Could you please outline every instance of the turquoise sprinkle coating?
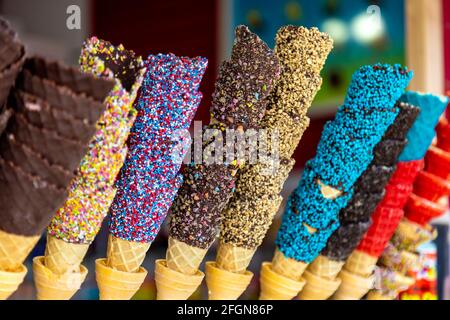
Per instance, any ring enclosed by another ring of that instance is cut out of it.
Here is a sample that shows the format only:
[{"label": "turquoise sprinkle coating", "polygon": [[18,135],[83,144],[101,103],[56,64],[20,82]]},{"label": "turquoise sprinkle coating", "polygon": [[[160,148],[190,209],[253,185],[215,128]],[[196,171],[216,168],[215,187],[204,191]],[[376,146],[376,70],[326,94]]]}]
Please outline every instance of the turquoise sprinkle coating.
[{"label": "turquoise sprinkle coating", "polygon": [[400,156],[399,161],[404,162],[423,159],[435,135],[435,128],[441,115],[445,109],[449,102],[447,97],[408,91],[402,96],[400,100],[415,106],[420,107],[420,113],[412,128],[409,131],[407,136],[408,144]]},{"label": "turquoise sprinkle coating", "polygon": [[[335,120],[326,124],[317,150],[316,157],[308,162],[299,185],[290,197],[287,204],[280,229],[277,236],[276,243],[279,249],[286,257],[308,263],[315,259],[325,246],[328,239],[339,226],[338,212],[346,206],[353,193],[353,186],[356,181],[372,161],[374,147],[381,139],[398,114],[399,110],[395,105],[412,78],[412,73],[399,65],[376,64],[372,66],[365,66],[359,69],[353,76],[344,104],[338,110]],[[334,200],[325,198],[322,193],[319,181],[327,186],[331,186],[342,191],[342,195]]]}]

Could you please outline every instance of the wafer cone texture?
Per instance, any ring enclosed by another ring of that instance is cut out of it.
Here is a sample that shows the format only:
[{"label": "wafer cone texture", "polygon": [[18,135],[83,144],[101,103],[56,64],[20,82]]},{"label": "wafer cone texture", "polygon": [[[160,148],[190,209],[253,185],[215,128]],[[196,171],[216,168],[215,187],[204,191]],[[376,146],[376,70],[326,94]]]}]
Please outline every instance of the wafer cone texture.
[{"label": "wafer cone texture", "polygon": [[239,247],[234,246],[230,244],[226,244],[221,242],[218,246],[216,260],[216,264],[218,268],[231,272],[236,273],[245,273],[252,259],[256,249],[250,249]]},{"label": "wafer cone texture", "polygon": [[276,250],[272,263],[263,263],[261,270],[260,283],[261,287],[260,298],[262,300],[290,300],[297,296],[304,286],[305,282],[302,276],[308,265],[306,263],[300,262],[290,258],[285,257],[283,253],[277,249]]},{"label": "wafer cone texture", "polygon": [[173,270],[183,274],[190,275],[195,275],[198,271],[199,267],[205,256],[207,252],[207,249],[203,249],[192,246],[171,237],[169,237],[168,249],[166,253],[166,261],[167,267]]},{"label": "wafer cone texture", "polygon": [[206,262],[206,281],[208,288],[208,300],[236,300],[249,285],[254,274],[247,270],[243,273],[234,273],[218,268],[215,262]]},{"label": "wafer cone texture", "polygon": [[108,239],[107,260],[107,265],[117,270],[130,273],[135,272],[139,270],[145,258],[146,253],[150,247],[150,243],[144,243],[128,241],[120,239],[110,235]]},{"label": "wafer cone texture", "polygon": [[106,259],[96,259],[96,280],[99,288],[100,300],[130,300],[139,289],[141,285],[144,281],[148,271],[141,267],[135,272],[125,272],[117,270],[107,266]]},{"label": "wafer cone texture", "polygon": [[84,266],[78,264],[78,270],[69,271],[63,274],[58,274],[54,272],[45,265],[45,261],[46,257],[35,257],[33,260],[33,269],[34,279],[36,287],[38,300],[68,300],[72,298],[75,293],[79,290],[87,275],[88,271]]},{"label": "wafer cone texture", "polygon": [[186,300],[195,292],[201,283],[204,277],[203,272],[199,271],[199,267],[207,252],[207,249],[196,248],[174,238],[170,237],[166,254],[166,260],[157,260],[155,267],[155,278],[157,290],[157,300]]},{"label": "wafer cone texture", "polygon": [[155,267],[155,279],[157,290],[157,300],[186,300],[197,290],[204,278],[204,273],[198,270],[195,274],[187,274],[176,271],[168,267],[166,260],[157,260]]},{"label": "wafer cone texture", "polygon": [[38,241],[41,236],[27,237],[10,234],[0,230],[0,300],[6,299],[17,290],[18,286],[22,283],[27,271],[26,267],[22,264]]}]

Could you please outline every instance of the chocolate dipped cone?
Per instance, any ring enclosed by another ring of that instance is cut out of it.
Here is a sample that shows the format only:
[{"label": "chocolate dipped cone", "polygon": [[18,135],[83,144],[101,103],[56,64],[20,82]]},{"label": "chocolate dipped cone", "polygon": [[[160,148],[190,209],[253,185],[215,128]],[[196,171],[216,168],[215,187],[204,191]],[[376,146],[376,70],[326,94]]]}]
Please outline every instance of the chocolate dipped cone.
[{"label": "chocolate dipped cone", "polygon": [[155,278],[157,290],[157,300],[186,300],[195,292],[201,283],[204,277],[203,272],[199,271],[199,267],[207,252],[207,249],[196,248],[169,236],[168,248],[166,252],[166,260],[158,260],[156,264],[155,273]]},{"label": "chocolate dipped cone", "polygon": [[80,72],[77,68],[62,65],[55,61],[49,61],[41,57],[32,57],[25,60],[24,68],[37,77],[51,80],[59,86],[71,88],[69,89],[78,94],[84,94],[93,98],[98,101],[103,101],[111,90],[114,84],[113,80],[102,78],[95,78],[90,75],[92,74]]},{"label": "chocolate dipped cone", "polygon": [[145,243],[133,242],[120,239],[110,235],[108,240],[107,259],[98,259],[96,262],[96,277],[100,292],[100,300],[128,300],[132,298],[134,294],[138,291],[148,273],[141,265],[151,244]]},{"label": "chocolate dipped cone", "polygon": [[83,144],[76,140],[65,138],[57,134],[56,132],[34,126],[27,122],[21,114],[16,114],[7,129],[9,134],[13,134],[18,141],[30,147],[33,151],[45,154],[46,158],[52,163],[62,166],[69,171],[73,171],[79,166],[81,158],[83,157],[86,152],[88,147],[87,144]]},{"label": "chocolate dipped cone", "polygon": [[80,119],[75,118],[69,113],[52,108],[49,104],[42,99],[19,90],[15,92],[14,99],[15,107],[26,120],[29,123],[40,128],[43,128],[54,131],[65,138],[77,140],[83,143],[88,143],[97,130],[95,124],[90,124]]},{"label": "chocolate dipped cone", "polygon": [[206,279],[208,287],[209,300],[234,300],[238,299],[248,286],[253,276],[253,272],[247,271],[247,268],[256,250],[257,249],[248,249],[234,246],[230,244],[219,243],[217,254],[216,261],[207,263],[206,274]]},{"label": "chocolate dipped cone", "polygon": [[68,112],[76,118],[87,121],[89,123],[96,123],[105,110],[105,107],[102,101],[98,101],[88,96],[82,95],[78,95],[66,87],[62,87],[47,79],[40,78],[32,74],[27,70],[23,70],[20,75],[17,82],[17,88],[45,100],[48,104],[56,109]]},{"label": "chocolate dipped cone", "polygon": [[[25,172],[19,167],[0,158],[0,191],[0,210],[2,213],[2,229],[7,232],[27,236],[36,236],[36,230],[43,230],[48,223],[48,217],[63,203],[67,196],[67,190],[59,188],[42,179],[37,176],[32,176]],[[24,225],[23,221],[31,222]]]},{"label": "chocolate dipped cone", "polygon": [[0,17],[0,71],[3,70],[16,61],[21,57],[23,50],[23,46],[18,39],[16,32],[12,29],[10,25],[7,21]]},{"label": "chocolate dipped cone", "polygon": [[290,258],[285,257],[283,253],[277,249],[276,250],[272,263],[264,263],[261,270],[260,283],[261,287],[260,300],[290,300],[296,296],[301,291],[305,284],[305,282],[302,276],[308,265],[306,263],[300,262]]},{"label": "chocolate dipped cone", "polygon": [[7,161],[9,161],[20,167],[25,171],[34,176],[38,176],[54,185],[65,188],[70,182],[74,176],[73,172],[70,172],[61,166],[52,164],[41,154],[37,153],[27,146],[15,140],[14,135],[8,134],[0,138],[0,148],[2,151],[2,157]]},{"label": "chocolate dipped cone", "polygon": [[0,230],[0,300],[6,299],[17,290],[18,286],[22,283],[27,271],[26,267],[22,264],[38,241],[41,236],[26,237],[17,235]]},{"label": "chocolate dipped cone", "polygon": [[0,112],[0,137],[8,125],[9,120],[12,116],[13,115],[13,111],[9,108],[5,108],[1,111]]},{"label": "chocolate dipped cone", "polygon": [[9,95],[11,89],[15,83],[18,75],[21,69],[25,59],[25,53],[22,47],[22,50],[20,58],[3,70],[0,70],[0,107],[3,107]]},{"label": "chocolate dipped cone", "polygon": [[332,260],[325,256],[319,255],[308,267],[307,272],[305,272],[304,277],[306,284],[298,296],[300,300],[325,300],[332,296],[339,286],[342,281],[337,277],[345,262]]}]

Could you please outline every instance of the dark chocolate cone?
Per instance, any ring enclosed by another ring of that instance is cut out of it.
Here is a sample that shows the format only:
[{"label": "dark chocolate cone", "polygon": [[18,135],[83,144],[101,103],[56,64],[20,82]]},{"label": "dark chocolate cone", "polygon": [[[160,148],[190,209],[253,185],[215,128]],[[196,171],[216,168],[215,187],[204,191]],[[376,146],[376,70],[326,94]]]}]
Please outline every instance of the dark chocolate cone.
[{"label": "dark chocolate cone", "polygon": [[22,43],[18,39],[17,34],[12,30],[8,22],[0,17],[0,71],[2,71],[10,66],[10,65],[19,60],[23,52],[23,47]]},{"label": "dark chocolate cone", "polygon": [[16,114],[7,129],[7,134],[13,134],[18,141],[28,146],[34,151],[42,154],[53,164],[57,164],[62,166],[71,172],[77,169],[83,156],[87,152],[88,148],[86,144],[82,144],[78,141],[69,139],[59,136],[56,132],[39,128],[28,123],[22,115]]},{"label": "dark chocolate cone", "polygon": [[67,197],[67,191],[59,188],[38,177],[29,175],[20,168],[0,158],[0,229],[8,233],[29,236],[33,236],[40,233],[45,227],[51,217],[62,204]]},{"label": "dark chocolate cone", "polygon": [[6,108],[0,112],[0,137],[8,125],[9,120],[11,117],[13,113],[12,109]]},{"label": "dark chocolate cone", "polygon": [[89,124],[85,121],[75,118],[70,114],[64,111],[54,108],[42,99],[22,91],[17,90],[14,94],[13,104],[18,112],[20,112],[29,123],[40,128],[48,129],[56,132],[60,135],[66,138],[78,141],[83,144],[87,144],[97,130],[95,124]]},{"label": "dark chocolate cone", "polygon": [[78,94],[84,94],[93,98],[98,101],[103,102],[115,84],[112,80],[95,78],[90,74],[81,72],[77,69],[72,67],[64,66],[55,61],[48,61],[40,57],[33,57],[27,59],[24,66],[24,69],[30,71],[30,73],[40,78],[51,80],[59,86],[67,87],[74,92]]},{"label": "dark chocolate cone", "polygon": [[63,189],[67,186],[74,177],[74,173],[68,171],[64,168],[58,165],[52,164],[40,154],[34,151],[25,145],[18,142],[12,134],[5,134],[0,141],[0,149],[2,152],[2,157],[7,161],[11,162],[15,165],[21,167],[26,172],[33,176],[38,176],[42,179],[47,181]]},{"label": "dark chocolate cone", "polygon": [[25,59],[25,53],[22,47],[22,51],[19,59],[5,69],[0,72],[0,106],[4,106],[9,94],[11,89],[14,85],[17,77],[21,69]]},{"label": "dark chocolate cone", "polygon": [[49,80],[40,78],[31,74],[28,70],[24,70],[18,78],[17,87],[20,89],[44,100],[53,107],[72,114],[76,118],[85,120],[89,123],[96,123],[105,110],[105,106],[103,103],[93,99],[94,98],[83,95],[77,95],[72,91],[66,87],[61,87]]}]

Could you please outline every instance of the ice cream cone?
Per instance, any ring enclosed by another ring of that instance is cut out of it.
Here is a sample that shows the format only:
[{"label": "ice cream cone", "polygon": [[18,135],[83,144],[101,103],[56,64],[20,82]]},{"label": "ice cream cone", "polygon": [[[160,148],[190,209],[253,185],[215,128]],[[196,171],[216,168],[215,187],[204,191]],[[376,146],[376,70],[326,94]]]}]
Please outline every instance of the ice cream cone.
[{"label": "ice cream cone", "polygon": [[96,259],[96,278],[100,293],[100,300],[130,300],[140,287],[148,272],[141,266],[145,258],[146,253],[150,247],[150,243],[143,243],[128,241],[109,235],[107,253],[107,259]]},{"label": "ice cream cone", "polygon": [[385,295],[379,290],[371,290],[367,295],[366,300],[382,300],[384,301],[393,300],[392,297]]},{"label": "ice cream cone", "polygon": [[277,248],[273,257],[272,263],[266,263],[262,265],[260,281],[261,287],[260,300],[290,300],[296,296],[304,286],[305,282],[302,276],[308,265],[306,263],[300,262],[290,258],[285,257],[283,253]]},{"label": "ice cream cone", "polygon": [[52,236],[47,236],[47,242],[44,261],[44,265],[49,269],[56,274],[61,275],[69,273],[79,272],[80,266],[89,247],[89,244],[81,244],[69,243],[58,239]]},{"label": "ice cream cone", "polygon": [[11,234],[0,230],[0,300],[6,299],[17,290],[18,286],[22,283],[27,271],[26,267],[22,264],[38,241],[41,236],[28,237]]},{"label": "ice cream cone", "polygon": [[208,296],[209,300],[236,300],[248,286],[254,274],[248,270],[243,273],[234,273],[218,268],[215,262],[206,262],[206,281],[208,288]]},{"label": "ice cream cone", "polygon": [[25,278],[27,272],[27,268],[22,264],[14,271],[4,271],[0,270],[0,300],[5,300],[16,291]]},{"label": "ice cream cone", "polygon": [[336,261],[322,255],[320,255],[308,266],[307,270],[317,276],[327,279],[332,280],[336,278],[344,265],[346,261]]},{"label": "ice cream cone", "polygon": [[399,250],[416,251],[416,249],[419,245],[432,240],[436,238],[437,234],[436,230],[430,225],[422,226],[415,223],[407,219],[403,219],[399,224],[397,229],[391,241]]},{"label": "ice cream cone", "polygon": [[349,272],[343,269],[339,275],[339,277],[341,280],[341,284],[336,292],[332,297],[333,300],[360,300],[371,288],[372,290],[375,280],[373,275],[366,277],[358,275],[354,273]]},{"label": "ice cream cone", "polygon": [[150,249],[150,244],[146,243],[135,242],[123,240],[110,235],[108,239],[107,258],[107,266],[111,267],[116,270],[131,273],[136,272],[140,269],[143,262],[145,258],[146,252]]},{"label": "ice cream cone", "polygon": [[78,264],[78,270],[69,271],[63,274],[57,274],[44,265],[46,257],[35,257],[33,260],[33,267],[34,279],[37,291],[37,300],[68,300],[79,290],[87,275],[88,271],[84,266]]},{"label": "ice cream cone", "polygon": [[264,262],[262,265],[260,276],[261,291],[259,299],[262,300],[290,300],[298,294],[303,288],[306,282],[301,278],[298,280],[291,279],[275,272],[272,267],[272,263]]},{"label": "ice cream cone", "polygon": [[374,272],[378,258],[367,254],[364,252],[357,250],[355,250],[350,256],[346,262],[344,268],[347,271],[363,277],[368,277]]},{"label": "ice cream cone", "polygon": [[216,262],[217,267],[221,269],[236,273],[244,273],[249,265],[254,254],[257,249],[249,249],[240,247],[236,247],[230,244],[219,243],[217,251]]},{"label": "ice cream cone", "polygon": [[306,282],[306,284],[298,296],[299,300],[325,300],[329,298],[338,288],[341,283],[341,279],[334,279],[332,280],[320,277],[306,270],[303,275]]},{"label": "ice cream cone", "polygon": [[200,285],[204,277],[204,273],[198,270],[195,274],[187,274],[176,271],[167,266],[166,260],[157,260],[155,267],[155,279],[157,290],[157,300],[186,300],[195,292]]},{"label": "ice cream cone", "polygon": [[186,275],[193,275],[197,274],[199,267],[205,256],[207,252],[207,249],[203,249],[188,245],[185,243],[175,239],[169,236],[168,244],[168,248],[166,254],[166,263],[167,267],[173,270]]},{"label": "ice cream cone", "polygon": [[99,288],[100,300],[130,300],[138,290],[143,282],[147,274],[147,271],[141,267],[135,272],[125,272],[117,270],[107,266],[106,259],[96,259],[96,280]]}]

